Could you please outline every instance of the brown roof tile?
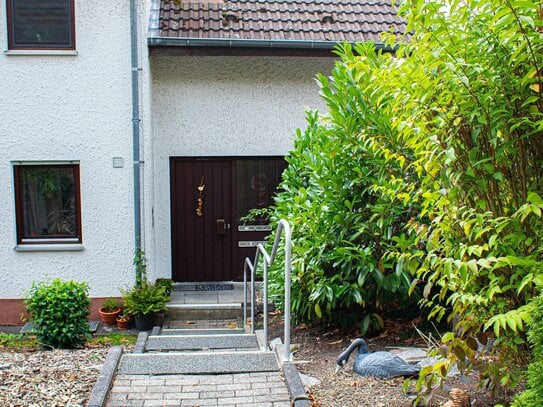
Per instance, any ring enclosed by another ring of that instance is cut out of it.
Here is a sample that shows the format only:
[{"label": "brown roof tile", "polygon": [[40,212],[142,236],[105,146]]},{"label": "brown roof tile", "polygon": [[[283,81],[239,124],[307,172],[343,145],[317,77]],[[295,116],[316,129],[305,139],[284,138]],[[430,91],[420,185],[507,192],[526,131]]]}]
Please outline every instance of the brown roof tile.
[{"label": "brown roof tile", "polygon": [[201,38],[224,40],[265,40],[269,41],[292,40],[303,42],[329,42],[331,47],[334,43],[346,41],[353,42],[380,41],[382,32],[391,30],[399,34],[405,31],[405,22],[396,16],[396,9],[389,0],[239,0],[223,1],[213,0],[206,2],[179,0],[154,0],[149,36],[151,46],[154,39],[170,38],[187,40]]}]

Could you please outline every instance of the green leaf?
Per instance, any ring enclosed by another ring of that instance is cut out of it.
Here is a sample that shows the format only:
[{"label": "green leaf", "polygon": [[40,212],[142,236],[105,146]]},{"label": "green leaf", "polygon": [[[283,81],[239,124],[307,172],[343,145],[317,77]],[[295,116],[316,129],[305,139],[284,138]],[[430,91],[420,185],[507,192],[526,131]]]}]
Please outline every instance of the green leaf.
[{"label": "green leaf", "polygon": [[322,318],[322,314],[321,309],[319,303],[315,303],[314,309],[315,311],[315,315],[316,313],[317,317]]},{"label": "green leaf", "polygon": [[533,203],[531,204],[543,205],[543,199],[536,193],[532,191],[531,190],[528,194],[527,198],[528,202]]}]

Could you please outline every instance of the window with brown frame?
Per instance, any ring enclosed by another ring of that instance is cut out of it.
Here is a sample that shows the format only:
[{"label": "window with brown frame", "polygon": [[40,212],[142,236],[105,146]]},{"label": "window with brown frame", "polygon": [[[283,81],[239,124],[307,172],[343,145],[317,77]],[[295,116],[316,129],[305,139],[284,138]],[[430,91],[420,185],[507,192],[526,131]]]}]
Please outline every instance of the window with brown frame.
[{"label": "window with brown frame", "polygon": [[80,209],[79,164],[74,164],[32,165],[14,165],[17,236],[18,244],[81,243],[81,220]]},{"label": "window with brown frame", "polygon": [[75,50],[74,0],[7,0],[8,40],[8,49],[13,50],[31,50],[36,49]]}]

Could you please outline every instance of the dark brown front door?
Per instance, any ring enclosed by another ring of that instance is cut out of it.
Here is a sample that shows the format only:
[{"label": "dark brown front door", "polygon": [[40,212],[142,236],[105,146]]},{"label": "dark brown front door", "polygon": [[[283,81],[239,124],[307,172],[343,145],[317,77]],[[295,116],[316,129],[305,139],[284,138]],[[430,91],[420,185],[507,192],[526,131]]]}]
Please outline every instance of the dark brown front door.
[{"label": "dark brown front door", "polygon": [[264,157],[260,158],[214,158],[210,159],[170,158],[171,184],[172,257],[172,279],[179,282],[186,281],[226,281],[242,279],[243,257],[254,255],[253,243],[264,240],[268,227],[251,221],[249,225],[239,220],[251,209],[267,207],[271,202],[271,198],[280,180],[281,174],[286,165],[283,157]]},{"label": "dark brown front door", "polygon": [[232,267],[232,235],[228,227],[231,223],[232,204],[231,185],[231,161],[177,160],[172,159],[171,165],[172,233],[172,277],[174,281],[220,281],[224,279],[226,270],[230,271]]}]

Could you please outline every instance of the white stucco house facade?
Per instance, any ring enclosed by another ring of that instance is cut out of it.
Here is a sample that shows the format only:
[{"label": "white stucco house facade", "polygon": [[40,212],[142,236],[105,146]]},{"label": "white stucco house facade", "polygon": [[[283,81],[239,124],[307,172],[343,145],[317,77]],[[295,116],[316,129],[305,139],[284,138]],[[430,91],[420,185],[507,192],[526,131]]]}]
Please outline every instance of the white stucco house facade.
[{"label": "white stucco house facade", "polygon": [[[34,281],[57,277],[88,282],[94,312],[103,297],[120,297],[120,289],[134,285],[133,255],[139,247],[146,252],[148,278],[171,278],[175,281],[221,281],[239,278],[235,269],[245,240],[238,218],[251,207],[267,205],[297,128],[304,128],[305,109],[325,109],[314,80],[317,72],[329,73],[335,61],[330,49],[339,41],[378,41],[379,33],[393,26],[400,32],[403,26],[388,3],[318,0],[308,5],[303,1],[217,1],[205,2],[138,0],[120,2],[53,0],[46,3],[33,0],[7,0],[0,2],[0,80],[2,111],[0,130],[0,324],[18,324],[24,308],[22,300]],[[294,13],[296,7],[306,7],[305,13]],[[212,270],[220,265],[225,269],[217,274]]]}]

